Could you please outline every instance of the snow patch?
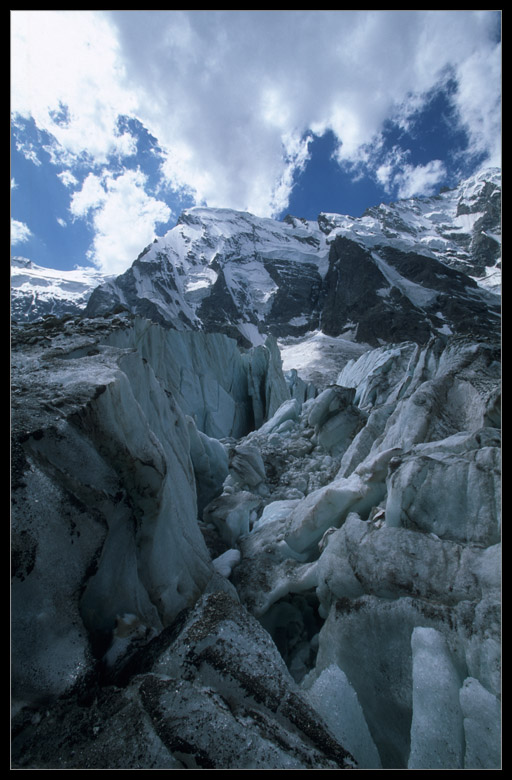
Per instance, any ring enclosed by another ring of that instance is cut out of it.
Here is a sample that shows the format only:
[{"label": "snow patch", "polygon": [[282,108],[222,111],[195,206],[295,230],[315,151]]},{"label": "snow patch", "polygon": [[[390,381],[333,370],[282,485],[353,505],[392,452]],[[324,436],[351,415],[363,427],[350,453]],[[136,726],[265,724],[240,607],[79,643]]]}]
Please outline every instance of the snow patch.
[{"label": "snow patch", "polygon": [[405,278],[394,268],[381,257],[377,252],[373,252],[372,255],[382,273],[391,285],[396,287],[418,308],[428,307],[434,303],[438,296],[437,292]]}]

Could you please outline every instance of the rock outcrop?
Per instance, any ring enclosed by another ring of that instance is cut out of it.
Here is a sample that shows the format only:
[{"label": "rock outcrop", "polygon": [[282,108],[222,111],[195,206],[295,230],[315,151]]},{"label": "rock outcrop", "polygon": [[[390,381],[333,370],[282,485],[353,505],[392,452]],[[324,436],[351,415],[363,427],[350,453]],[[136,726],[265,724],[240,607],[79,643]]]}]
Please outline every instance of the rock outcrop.
[{"label": "rock outcrop", "polygon": [[433,334],[458,334],[471,335],[477,338],[499,330],[499,302],[479,288],[475,280],[431,257],[411,252],[405,252],[391,246],[377,246],[372,250],[349,238],[341,235],[334,238],[329,255],[329,268],[325,280],[325,299],[321,316],[321,328],[326,335],[336,336],[352,332],[355,339],[373,346],[407,340],[425,345]]}]

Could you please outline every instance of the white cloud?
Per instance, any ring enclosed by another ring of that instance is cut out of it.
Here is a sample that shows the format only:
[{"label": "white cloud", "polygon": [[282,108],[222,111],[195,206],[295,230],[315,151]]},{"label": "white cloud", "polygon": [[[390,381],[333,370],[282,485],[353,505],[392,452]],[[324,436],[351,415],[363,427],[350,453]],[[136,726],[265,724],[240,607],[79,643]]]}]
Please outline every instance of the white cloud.
[{"label": "white cloud", "polygon": [[78,179],[74,176],[72,172],[68,170],[65,170],[58,174],[57,175],[61,181],[64,186],[69,187],[73,187],[78,185]]},{"label": "white cloud", "polygon": [[424,165],[413,166],[409,164],[404,165],[399,173],[395,177],[395,182],[398,186],[398,198],[409,198],[415,196],[428,196],[434,194],[437,190],[441,181],[446,174],[445,165],[439,160],[434,160]]},{"label": "white cloud", "polygon": [[388,190],[390,187],[390,183],[392,179],[394,168],[392,164],[387,162],[378,166],[375,173],[377,181],[379,182],[384,189]]},{"label": "white cloud", "polygon": [[82,188],[74,193],[71,200],[70,211],[74,217],[84,217],[92,210],[99,208],[104,204],[107,198],[107,192],[104,183],[104,178],[90,172],[82,184]]},{"label": "white cloud", "polygon": [[54,145],[46,149],[69,163],[84,154],[99,162],[105,162],[109,154],[126,148],[126,138],[117,131],[118,114],[132,112],[135,105],[123,83],[123,75],[116,38],[106,18],[100,13],[85,11],[11,11],[11,110],[26,118],[33,118],[39,130],[44,130],[54,137]]},{"label": "white cloud", "polygon": [[488,155],[489,164],[501,166],[501,135],[499,131],[501,122],[501,109],[500,94],[494,87],[501,82],[501,52],[497,48],[492,51],[481,50],[474,53],[458,66],[458,89],[455,99],[460,116],[464,119],[471,141],[471,148],[474,153],[483,153]]},{"label": "white cloud", "polygon": [[277,183],[273,191],[273,196],[270,202],[270,210],[271,214],[277,214],[283,211],[287,207],[290,194],[293,184],[293,179],[295,172],[303,171],[310,157],[309,150],[310,136],[304,139],[299,139],[292,134],[283,136],[283,143],[285,167],[281,177]]},{"label": "white cloud", "polygon": [[[77,160],[89,159],[96,174],[111,155],[133,155],[135,142],[130,133],[118,131],[120,115],[135,116],[159,142],[165,161],[161,170],[169,186],[192,194],[198,203],[244,209],[268,217],[285,208],[293,182],[293,174],[307,160],[307,135],[331,129],[338,139],[337,157],[340,163],[371,171],[383,183],[392,186],[397,172],[390,157],[384,161],[376,155],[385,121],[391,118],[407,127],[408,117],[422,106],[428,94],[451,75],[459,86],[453,98],[462,125],[466,128],[473,152],[484,153],[495,163],[500,154],[500,48],[494,27],[499,16],[496,12],[466,11],[12,11],[12,108],[53,136],[47,149],[54,161],[70,169]],[[98,197],[95,225],[115,195],[104,181],[91,180],[72,201],[76,216]],[[405,193],[415,186],[429,187],[441,170],[437,161],[418,169],[404,169],[401,187]]]},{"label": "white cloud", "polygon": [[23,243],[27,241],[32,237],[32,233],[26,224],[18,220],[12,219],[11,222],[11,241],[13,245]]},{"label": "white cloud", "polygon": [[[401,175],[408,164],[407,162],[408,152],[395,145],[390,149],[384,150],[381,144],[377,144],[366,150],[367,156],[366,161],[369,166],[374,168],[374,174],[376,179],[383,188],[389,193],[395,190],[397,185],[397,177]],[[382,160],[372,164],[370,161],[373,157],[374,160]]]},{"label": "white cloud", "polygon": [[140,253],[141,249],[155,239],[156,225],[168,222],[171,216],[171,211],[165,203],[147,195],[145,189],[147,181],[145,175],[140,171],[126,170],[116,177],[105,170],[101,176],[89,174],[84,181],[81,189],[74,193],[71,200],[70,211],[74,217],[89,218],[94,230],[94,238],[88,256],[101,271],[111,274],[122,273],[135,259]]},{"label": "white cloud", "polygon": [[[446,166],[440,159],[432,160],[425,164],[412,165],[408,160],[410,154],[395,145],[382,156],[382,162],[375,167],[375,178],[388,193],[394,193],[394,197],[401,198],[408,198],[416,196],[429,196],[436,193],[447,174]],[[377,156],[381,150],[377,149]]]},{"label": "white cloud", "polygon": [[[143,17],[140,12],[109,14],[118,32],[121,58],[137,99],[140,118],[168,151],[166,174],[174,184],[192,188],[198,199],[212,205],[239,207],[269,215],[289,196],[293,163],[284,159],[283,140],[293,138],[297,144],[309,130],[318,133],[331,128],[339,140],[338,156],[339,162],[370,165],[375,159],[367,150],[377,143],[386,118],[404,122],[424,101],[428,93],[451,74],[461,81],[456,103],[461,121],[479,150],[493,148],[500,129],[499,117],[489,106],[499,104],[499,49],[491,28],[497,16],[479,12],[306,11],[194,12],[154,12]],[[478,78],[487,85],[488,96],[466,94],[465,86]]]},{"label": "white cloud", "polygon": [[35,165],[39,167],[42,163],[37,154],[37,149],[33,143],[28,142],[22,142],[17,139],[16,146],[17,149],[24,157]]}]

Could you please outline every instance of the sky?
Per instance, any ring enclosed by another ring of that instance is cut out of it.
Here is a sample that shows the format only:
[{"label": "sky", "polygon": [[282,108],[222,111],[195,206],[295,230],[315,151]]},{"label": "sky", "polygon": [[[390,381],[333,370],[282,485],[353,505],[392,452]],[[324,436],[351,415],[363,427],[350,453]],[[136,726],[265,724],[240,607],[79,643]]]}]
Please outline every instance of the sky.
[{"label": "sky", "polygon": [[496,11],[11,11],[11,252],[46,267],[67,270],[77,267],[94,267],[106,274],[122,274],[146,246],[173,227],[183,209],[198,205],[248,211],[258,216],[282,219],[287,214],[314,220],[322,211],[361,216],[366,208],[401,198],[432,195],[487,166],[501,166],[501,15]]}]

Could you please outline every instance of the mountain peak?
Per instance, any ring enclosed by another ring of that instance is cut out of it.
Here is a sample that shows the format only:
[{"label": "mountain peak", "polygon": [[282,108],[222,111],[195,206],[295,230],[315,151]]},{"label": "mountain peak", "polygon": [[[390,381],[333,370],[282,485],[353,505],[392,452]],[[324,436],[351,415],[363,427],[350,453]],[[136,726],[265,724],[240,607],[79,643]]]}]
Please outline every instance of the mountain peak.
[{"label": "mountain peak", "polygon": [[[410,198],[369,208],[361,218],[324,212],[314,222],[288,214],[281,222],[232,209],[197,206],[183,210],[175,227],[146,247],[126,272],[115,278],[104,279],[90,268],[65,273],[39,268],[29,261],[13,259],[13,311],[18,319],[34,319],[43,314],[83,309],[87,300],[86,316],[100,316],[119,306],[177,330],[214,330],[234,337],[243,347],[262,343],[269,334],[285,339],[321,329],[331,336],[345,336],[375,344],[402,336],[417,339],[497,326],[500,300],[490,293],[499,292],[501,236],[501,170],[483,169],[454,188],[431,197]],[[355,255],[365,259],[352,266]],[[359,255],[351,245],[360,247]]]},{"label": "mountain peak", "polygon": [[261,343],[269,334],[282,338],[302,335],[319,329],[331,336],[346,336],[375,345],[402,338],[424,341],[433,336],[496,327],[498,301],[491,293],[499,275],[500,237],[499,170],[483,171],[454,189],[430,198],[412,198],[371,208],[360,218],[324,213],[314,222],[288,215],[281,222],[230,209],[194,207],[184,211],[175,227],[149,247],[125,274],[93,292],[86,311],[91,317],[104,313],[116,303],[177,329],[217,330],[234,337],[244,346]]}]

